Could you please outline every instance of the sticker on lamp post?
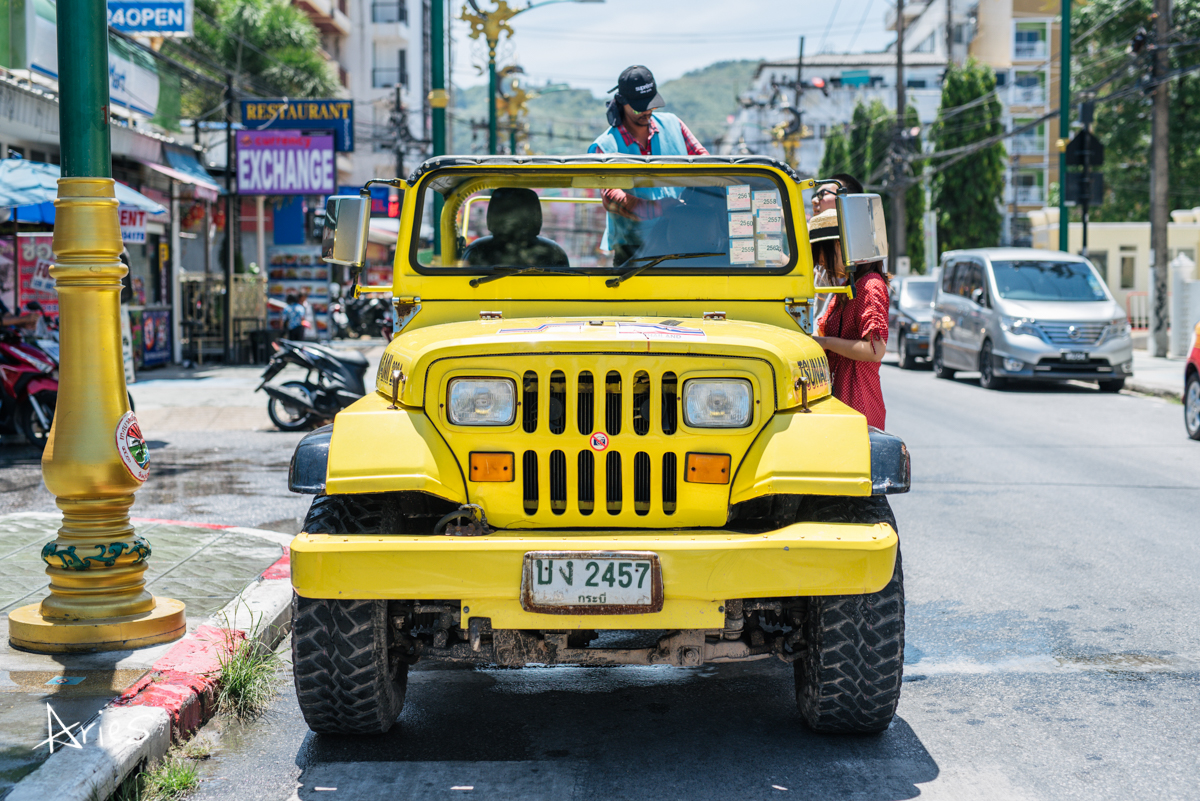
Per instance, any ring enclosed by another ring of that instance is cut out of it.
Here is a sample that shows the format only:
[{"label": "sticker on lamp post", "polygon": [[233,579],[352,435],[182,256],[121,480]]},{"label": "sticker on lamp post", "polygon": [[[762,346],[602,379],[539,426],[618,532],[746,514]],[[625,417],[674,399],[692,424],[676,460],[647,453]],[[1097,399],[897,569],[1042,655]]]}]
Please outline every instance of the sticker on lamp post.
[{"label": "sticker on lamp post", "polygon": [[115,439],[118,452],[124,465],[132,477],[141,482],[145,482],[148,477],[149,454],[146,442],[134,413],[130,411],[125,413],[120,420],[116,428]]}]

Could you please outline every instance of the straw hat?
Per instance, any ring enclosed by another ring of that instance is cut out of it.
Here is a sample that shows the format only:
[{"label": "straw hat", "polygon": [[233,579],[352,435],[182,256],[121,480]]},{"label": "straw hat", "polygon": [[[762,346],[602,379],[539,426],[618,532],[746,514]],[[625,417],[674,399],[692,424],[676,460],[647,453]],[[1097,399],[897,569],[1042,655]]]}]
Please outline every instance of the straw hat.
[{"label": "straw hat", "polygon": [[809,221],[809,241],[814,244],[822,241],[839,239],[839,229],[837,213],[835,209],[829,209],[811,217]]}]

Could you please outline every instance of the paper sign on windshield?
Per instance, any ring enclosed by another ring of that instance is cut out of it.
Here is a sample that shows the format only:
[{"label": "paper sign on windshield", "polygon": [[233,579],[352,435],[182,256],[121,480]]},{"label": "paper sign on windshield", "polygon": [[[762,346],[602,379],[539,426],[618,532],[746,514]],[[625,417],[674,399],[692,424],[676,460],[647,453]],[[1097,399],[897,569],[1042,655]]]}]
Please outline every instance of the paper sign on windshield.
[{"label": "paper sign on windshield", "polygon": [[778,190],[767,190],[765,191],[756,191],[752,193],[753,209],[755,211],[762,209],[780,209],[780,203]]},{"label": "paper sign on windshield", "polygon": [[764,209],[759,210],[755,215],[756,229],[756,233],[760,234],[781,233],[783,229],[783,214],[782,210],[776,209]]},{"label": "paper sign on windshield", "polygon": [[727,187],[727,209],[732,210],[751,210],[751,190],[749,185],[736,185]]},{"label": "paper sign on windshield", "polygon": [[782,263],[784,259],[782,244],[782,240],[778,238],[764,238],[756,240],[757,260],[772,263]]},{"label": "paper sign on windshield", "polygon": [[744,239],[730,239],[730,264],[742,264],[753,263],[755,260],[755,240],[751,238]]},{"label": "paper sign on windshield", "polygon": [[729,214],[729,237],[752,237],[754,234],[754,217],[752,213],[748,212],[735,212]]}]

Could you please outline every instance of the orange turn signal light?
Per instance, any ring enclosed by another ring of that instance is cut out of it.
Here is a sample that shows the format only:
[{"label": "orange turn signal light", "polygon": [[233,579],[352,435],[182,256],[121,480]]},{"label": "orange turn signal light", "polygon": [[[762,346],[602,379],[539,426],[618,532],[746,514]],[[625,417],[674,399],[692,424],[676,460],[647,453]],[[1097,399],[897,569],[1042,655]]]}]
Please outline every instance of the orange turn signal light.
[{"label": "orange turn signal light", "polygon": [[693,483],[716,484],[728,484],[730,479],[730,471],[731,457],[726,454],[713,454],[687,453],[685,467],[685,481]]},{"label": "orange turn signal light", "polygon": [[469,456],[469,480],[476,482],[506,482],[514,480],[514,457],[512,453],[500,453],[472,452]]}]

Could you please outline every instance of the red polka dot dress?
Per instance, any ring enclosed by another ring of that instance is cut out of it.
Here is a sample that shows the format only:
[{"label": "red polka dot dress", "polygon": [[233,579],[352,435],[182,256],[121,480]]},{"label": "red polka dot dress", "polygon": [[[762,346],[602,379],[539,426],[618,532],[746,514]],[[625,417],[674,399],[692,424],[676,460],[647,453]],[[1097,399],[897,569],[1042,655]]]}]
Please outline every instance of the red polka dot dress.
[{"label": "red polka dot dress", "polygon": [[[852,340],[878,340],[886,344],[888,335],[889,294],[886,279],[877,272],[869,272],[855,282],[853,301],[839,294],[820,320],[820,329],[825,336]],[[880,384],[880,363],[854,360],[827,351],[833,382],[833,395],[866,417],[868,424],[882,430],[885,426],[886,411]]]}]

